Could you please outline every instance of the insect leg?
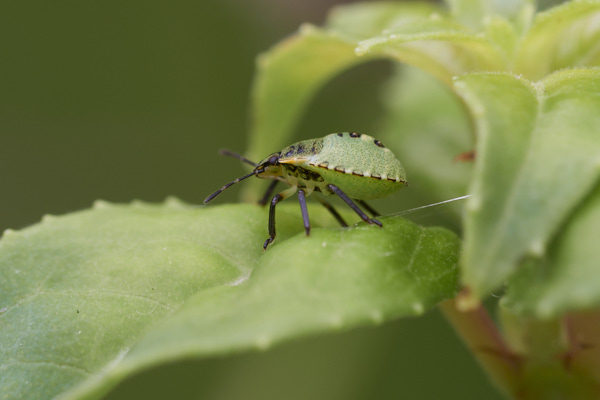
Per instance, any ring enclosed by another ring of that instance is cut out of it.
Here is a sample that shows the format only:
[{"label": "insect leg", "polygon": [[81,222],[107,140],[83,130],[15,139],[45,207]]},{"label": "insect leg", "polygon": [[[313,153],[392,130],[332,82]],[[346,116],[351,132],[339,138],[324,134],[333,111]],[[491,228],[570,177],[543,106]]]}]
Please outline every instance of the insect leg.
[{"label": "insect leg", "polygon": [[269,186],[267,190],[262,198],[258,203],[261,206],[265,206],[268,201],[268,200],[271,196],[278,182],[277,180],[274,180]]},{"label": "insect leg", "polygon": [[337,186],[330,184],[326,186],[346,202],[364,221],[370,224],[375,224],[381,227],[382,226],[381,222],[376,219],[370,219],[351,199],[341,190]]},{"label": "insect leg", "polygon": [[273,242],[274,238],[276,237],[275,220],[275,209],[277,204],[281,201],[285,199],[294,194],[297,189],[296,187],[292,187],[279,193],[274,196],[271,201],[269,213],[269,222],[268,224],[269,238],[264,242],[263,249],[266,250],[269,244]]},{"label": "insect leg", "polygon": [[341,216],[335,209],[332,205],[323,199],[319,196],[315,196],[321,204],[330,212],[342,227],[347,227],[348,225],[347,224]]},{"label": "insect leg", "polygon": [[305,196],[305,193],[303,189],[299,189],[298,192],[298,197],[304,224],[305,231],[307,236],[310,234],[310,230],[311,228],[308,214]]},{"label": "insect leg", "polygon": [[380,216],[380,213],[379,213],[375,210],[368,204],[363,200],[357,200],[358,203],[365,209],[375,217]]}]

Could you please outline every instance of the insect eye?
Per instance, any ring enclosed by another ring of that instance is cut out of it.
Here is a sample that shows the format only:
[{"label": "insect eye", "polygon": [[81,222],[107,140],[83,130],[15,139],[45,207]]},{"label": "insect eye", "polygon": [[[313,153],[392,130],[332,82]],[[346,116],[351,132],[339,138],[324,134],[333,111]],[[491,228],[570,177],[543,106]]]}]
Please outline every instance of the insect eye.
[{"label": "insect eye", "polygon": [[278,163],[279,156],[278,155],[274,155],[269,158],[268,163],[270,165],[277,165]]}]

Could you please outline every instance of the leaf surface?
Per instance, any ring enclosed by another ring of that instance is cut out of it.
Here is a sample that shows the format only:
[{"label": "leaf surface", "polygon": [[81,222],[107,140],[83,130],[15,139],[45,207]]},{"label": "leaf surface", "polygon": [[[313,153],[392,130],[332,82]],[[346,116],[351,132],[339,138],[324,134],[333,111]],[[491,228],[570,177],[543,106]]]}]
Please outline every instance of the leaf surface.
[{"label": "leaf surface", "polygon": [[600,307],[600,275],[598,269],[598,239],[600,235],[600,185],[594,191],[576,211],[551,244],[548,255],[541,260],[531,260],[525,264],[510,281],[509,288],[502,304],[514,313],[529,315],[545,319],[559,316],[571,312],[591,309]]},{"label": "leaf surface", "polygon": [[456,295],[459,239],[442,228],[423,228],[399,217],[382,218],[384,229],[362,223],[350,228],[318,228],[336,223],[324,209],[309,207],[314,228],[308,239],[304,234],[298,205],[282,204],[277,213],[278,237],[264,254],[261,246],[266,236],[267,210],[253,205],[230,205],[198,208],[171,201],[164,205],[112,205],[100,203],[93,209],[58,217],[46,217],[42,223],[18,232],[8,231],[0,242],[0,332],[2,336],[0,385],[6,398],[50,398],[67,391],[63,399],[99,398],[123,379],[136,372],[167,361],[254,350],[294,338],[372,324],[403,316],[420,314],[443,299]]},{"label": "leaf surface", "polygon": [[594,186],[598,179],[600,158],[600,138],[596,132],[600,122],[600,70],[572,70],[553,74],[536,85],[508,74],[472,74],[458,78],[455,85],[469,106],[477,125],[478,140],[475,172],[465,218],[465,236],[463,258],[463,281],[471,290],[474,298],[481,298],[502,285],[517,269],[522,259],[529,257],[543,257],[553,237]]},{"label": "leaf surface", "polygon": [[550,9],[537,15],[530,29],[523,38],[516,55],[514,70],[529,79],[538,80],[551,73],[566,68],[600,66],[600,2],[596,0],[583,0],[581,1],[572,1]]},{"label": "leaf surface", "polygon": [[[447,200],[468,194],[468,186],[472,171],[472,161],[456,159],[474,149],[474,138],[469,125],[469,117],[460,98],[445,85],[428,74],[415,68],[404,66],[398,68],[386,88],[384,99],[386,107],[386,115],[380,137],[390,148],[394,149],[394,153],[407,168],[410,194],[409,198],[415,201],[405,207],[417,207],[434,202]],[[434,212],[435,224],[448,224],[456,229],[460,230],[463,201],[448,205],[455,212]],[[407,218],[414,217],[408,213]]]}]

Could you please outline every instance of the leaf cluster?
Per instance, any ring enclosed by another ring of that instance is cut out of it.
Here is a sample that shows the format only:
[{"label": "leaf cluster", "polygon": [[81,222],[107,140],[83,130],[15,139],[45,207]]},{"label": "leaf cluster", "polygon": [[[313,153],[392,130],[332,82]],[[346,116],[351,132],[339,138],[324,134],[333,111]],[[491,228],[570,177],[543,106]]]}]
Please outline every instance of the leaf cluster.
[{"label": "leaf cluster", "polygon": [[[559,394],[584,398],[598,392],[600,356],[593,347],[600,293],[597,238],[600,234],[600,137],[597,130],[600,125],[600,1],[576,0],[538,13],[532,1],[447,0],[447,8],[425,3],[360,3],[334,8],[323,27],[307,25],[259,57],[252,101],[249,159],[257,159],[294,141],[292,132],[315,93],[327,82],[346,69],[379,58],[399,63],[383,94],[386,109],[381,132],[377,134],[402,159],[419,199],[432,202],[470,193],[461,219],[448,218],[446,225],[462,233],[462,238],[446,228],[424,227],[397,216],[382,217],[383,229],[362,224],[341,230],[324,210],[309,208],[315,229],[305,238],[297,205],[279,205],[277,241],[267,253],[262,251],[267,211],[250,203],[197,208],[171,199],[160,205],[138,203],[119,205],[97,202],[93,208],[59,217],[47,216],[41,223],[18,232],[6,230],[0,242],[0,385],[2,398],[100,398],[125,378],[150,367],[177,360],[215,356],[267,348],[292,339],[368,325],[422,313],[463,290],[455,304],[443,306],[471,348],[477,351],[475,343],[491,343],[490,355],[476,355],[500,387],[516,396],[543,398]],[[499,317],[503,333],[481,330],[480,303],[493,292],[502,294]],[[249,185],[243,198],[251,203],[260,197],[259,186]],[[465,151],[474,156],[472,162],[455,161]],[[572,334],[586,335],[584,344]]]}]

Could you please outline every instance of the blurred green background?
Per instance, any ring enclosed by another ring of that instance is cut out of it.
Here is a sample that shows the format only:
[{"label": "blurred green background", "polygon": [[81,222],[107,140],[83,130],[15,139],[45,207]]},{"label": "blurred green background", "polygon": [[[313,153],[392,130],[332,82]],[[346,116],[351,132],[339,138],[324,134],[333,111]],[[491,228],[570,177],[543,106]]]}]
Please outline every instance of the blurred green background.
[{"label": "blurred green background", "polygon": [[[19,229],[36,222],[45,214],[62,214],[91,206],[96,199],[127,203],[133,199],[158,202],[171,195],[199,205],[206,195],[245,171],[235,160],[218,157],[217,149],[224,147],[243,152],[247,143],[249,98],[256,55],[291,33],[303,22],[322,23],[329,8],[345,1],[327,0],[230,0],[122,2],[36,1],[0,2],[0,206],[0,229]],[[268,352],[195,362],[189,361],[149,371],[121,385],[109,398],[166,398],[252,399],[265,398],[299,399],[312,398],[337,399],[389,398],[432,399],[499,398],[488,382],[437,311],[424,317],[285,345]],[[332,81],[318,94],[298,129],[298,139],[317,137],[336,131],[375,132],[381,112],[380,93],[393,68],[386,62],[374,62],[346,72]],[[224,194],[220,201],[236,201],[236,190]]]},{"label": "blurred green background", "polygon": [[[0,229],[17,229],[36,222],[46,213],[59,214],[89,207],[96,198],[122,203],[137,199],[157,202],[171,194],[197,205],[217,187],[245,171],[238,162],[218,156],[217,150],[223,146],[243,153],[246,146],[249,100],[256,55],[291,33],[303,22],[321,23],[333,1],[215,0],[191,1],[172,1],[120,2],[32,1],[4,2],[0,3],[0,109],[2,213]],[[352,129],[365,132],[378,115],[378,83],[390,68],[384,63],[351,71],[338,78],[326,88],[300,130],[307,132],[302,138],[318,137],[331,132]],[[238,194],[224,193],[225,200],[234,201]],[[372,73],[382,71],[381,79]]]}]

